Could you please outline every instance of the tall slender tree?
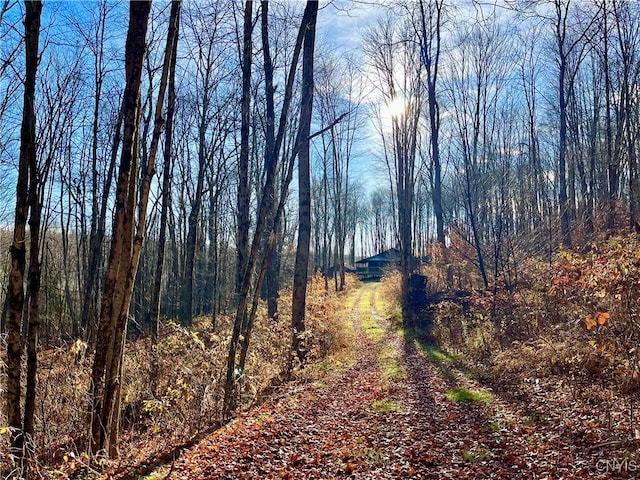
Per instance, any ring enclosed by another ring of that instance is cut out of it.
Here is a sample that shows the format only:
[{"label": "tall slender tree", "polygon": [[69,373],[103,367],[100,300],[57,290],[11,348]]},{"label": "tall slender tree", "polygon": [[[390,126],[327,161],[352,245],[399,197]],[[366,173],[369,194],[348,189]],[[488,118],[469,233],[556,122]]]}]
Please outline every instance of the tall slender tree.
[{"label": "tall slender tree", "polygon": [[[321,230],[318,221],[314,222],[316,242],[316,257],[320,251],[322,259],[319,263],[326,271],[331,264],[334,268],[334,282],[337,292],[345,287],[345,254],[348,231],[348,212],[352,183],[351,173],[354,153],[358,141],[362,138],[360,132],[364,122],[362,98],[364,93],[358,81],[359,67],[353,58],[339,58],[326,51],[318,55],[321,64],[316,68],[317,74],[314,84],[315,111],[323,128],[330,126],[321,136],[321,148],[317,148],[322,161],[322,176],[314,204],[315,218],[320,219]],[[342,117],[341,122],[335,123],[338,117]],[[323,238],[319,241],[321,233]],[[322,248],[317,247],[322,243]]]},{"label": "tall slender tree", "polygon": [[[620,142],[625,144],[621,149],[626,157],[628,170],[627,174],[628,184],[629,214],[629,223],[631,228],[638,229],[639,224],[639,204],[640,198],[638,190],[638,149],[637,144],[639,136],[638,122],[640,119],[638,113],[638,96],[632,93],[638,90],[640,83],[640,70],[637,66],[640,60],[640,18],[638,14],[638,5],[628,2],[616,0],[610,4],[614,24],[612,28],[615,32],[615,41],[621,69],[618,75],[620,79],[619,96],[620,100],[618,129]],[[607,13],[607,2],[603,0],[602,4],[603,16]]]},{"label": "tall slender tree", "polygon": [[127,325],[118,323],[127,318],[128,306],[125,302],[125,288],[128,277],[135,277],[135,272],[130,271],[132,256],[138,161],[138,129],[140,118],[140,90],[145,50],[145,40],[151,6],[151,1],[131,1],[129,23],[125,52],[125,64],[126,80],[122,103],[124,130],[117,184],[115,210],[109,259],[101,305],[97,339],[90,386],[91,440],[91,449],[94,453],[107,448],[110,455],[115,456],[117,452],[117,437],[111,435],[119,420],[117,393],[120,380],[121,360],[124,349],[124,331]]},{"label": "tall slender tree", "polygon": [[[270,256],[270,245],[275,238],[274,230],[278,227],[277,217],[283,208],[285,196],[281,193],[278,208],[274,213],[274,203],[277,174],[280,167],[279,160],[287,126],[290,121],[290,110],[293,98],[293,90],[309,14],[307,5],[297,36],[287,75],[278,124],[276,129],[274,73],[274,67],[270,48],[269,31],[268,2],[264,0],[261,4],[261,34],[265,81],[265,125],[264,177],[255,226],[246,266],[242,275],[241,287],[238,296],[238,303],[227,360],[223,407],[223,416],[227,419],[231,418],[236,407],[236,383],[242,372],[237,365],[243,365],[247,350],[256,310],[257,301]],[[258,252],[264,251],[262,263],[258,266]],[[290,168],[282,189],[288,187]],[[269,232],[268,237],[268,246],[264,245],[265,232]],[[298,148],[294,148],[292,159],[298,152]],[[253,282],[257,272],[257,282]],[[250,312],[248,307],[253,302]]]},{"label": "tall slender tree", "polygon": [[384,101],[389,125],[380,129],[395,209],[396,233],[397,244],[400,251],[400,268],[402,276],[402,289],[403,306],[407,305],[408,284],[409,276],[413,268],[413,213],[416,173],[416,155],[420,132],[418,128],[423,106],[423,95],[421,81],[424,66],[420,59],[420,54],[414,42],[406,41],[411,28],[405,21],[397,23],[392,17],[388,16],[369,32],[367,52],[380,79],[378,87]]},{"label": "tall slender tree", "polygon": [[[101,261],[106,218],[106,202],[101,204],[105,206],[105,210],[101,209],[99,189],[98,157],[101,101],[105,76],[104,53],[104,44],[107,16],[106,3],[100,4],[98,21],[96,22],[93,43],[95,90],[93,101],[93,111],[91,149],[91,221],[87,267],[86,280],[84,284],[84,290],[79,325],[85,332],[89,324],[89,319],[91,312],[96,312],[99,265]],[[113,177],[113,168],[109,167],[107,177],[107,192]],[[120,121],[114,131],[119,132],[120,128]],[[111,155],[114,160],[111,164],[115,166],[115,155]],[[102,199],[108,199],[106,191]]]},{"label": "tall slender tree", "polygon": [[[571,0],[553,0],[554,15],[552,18],[554,35],[556,44],[556,51],[558,90],[557,89],[559,123],[558,134],[558,167],[559,183],[558,198],[560,214],[560,222],[563,246],[570,249],[572,245],[572,232],[571,225],[572,211],[568,191],[568,178],[572,172],[568,167],[567,160],[568,138],[567,132],[568,120],[568,111],[570,99],[573,94],[574,80],[588,44],[585,40],[590,32],[596,16],[586,19],[584,24],[573,24],[577,29],[571,29],[570,17],[571,11]],[[610,177],[614,172],[610,170]],[[573,62],[569,61],[573,56]]]},{"label": "tall slender tree", "polygon": [[426,6],[424,0],[419,1],[419,10],[418,29],[417,36],[419,40],[422,60],[425,66],[426,86],[430,139],[432,191],[432,198],[436,223],[436,241],[444,245],[445,241],[442,187],[442,169],[440,155],[440,108],[438,96],[438,78],[440,70],[440,62],[442,46],[442,27],[444,20],[444,0],[430,0]]},{"label": "tall slender tree", "polygon": [[243,38],[241,58],[242,72],[241,125],[240,151],[238,162],[238,176],[237,207],[238,213],[237,256],[236,292],[239,293],[242,277],[246,267],[249,248],[250,211],[249,166],[251,95],[252,47],[253,23],[253,1],[249,0],[245,2],[243,20]]},{"label": "tall slender tree", "polygon": [[306,354],[306,347],[304,343],[306,298],[310,241],[311,237],[311,195],[310,172],[310,153],[309,142],[313,102],[314,77],[313,73],[316,24],[318,8],[318,2],[313,0],[307,2],[301,26],[305,31],[303,46],[302,73],[302,82],[300,116],[296,145],[300,148],[298,156],[298,189],[299,193],[298,212],[299,217],[298,238],[294,275],[292,306],[292,349],[300,362],[304,361]]},{"label": "tall slender tree", "polygon": [[176,102],[176,91],[175,84],[178,42],[180,19],[181,0],[173,0],[170,16],[173,22],[169,27],[167,42],[171,41],[172,45],[166,45],[173,49],[172,53],[167,86],[168,98],[166,114],[165,137],[163,157],[161,213],[160,214],[160,228],[158,242],[158,248],[149,316],[149,322],[153,337],[157,341],[159,325],[162,278],[164,269],[169,207],[171,200],[171,182],[173,166],[173,151],[174,121]]},{"label": "tall slender tree", "polygon": [[[25,1],[25,67],[22,123],[20,135],[20,150],[17,183],[13,241],[11,247],[11,266],[8,295],[6,412],[11,434],[11,454],[15,467],[9,477],[21,478],[29,476],[28,467],[29,454],[34,450],[28,443],[34,432],[34,423],[37,364],[37,339],[39,323],[39,310],[38,297],[40,274],[39,253],[40,209],[38,193],[41,181],[36,152],[36,123],[35,100],[42,1]],[[27,371],[24,416],[21,412],[21,373],[22,357],[21,323],[25,297],[24,286],[26,263],[26,226],[30,209],[29,228],[30,237],[29,246],[30,263],[29,270],[29,286],[32,290],[28,311],[27,338]]]}]

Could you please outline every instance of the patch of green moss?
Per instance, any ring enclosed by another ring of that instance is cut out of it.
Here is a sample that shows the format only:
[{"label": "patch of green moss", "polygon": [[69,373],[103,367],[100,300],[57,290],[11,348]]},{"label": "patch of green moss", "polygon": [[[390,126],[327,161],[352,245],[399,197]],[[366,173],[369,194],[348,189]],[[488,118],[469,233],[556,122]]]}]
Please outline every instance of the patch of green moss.
[{"label": "patch of green moss", "polygon": [[369,465],[375,467],[385,465],[388,461],[389,457],[385,452],[379,449],[365,448],[360,454],[361,458]]},{"label": "patch of green moss", "polygon": [[437,363],[452,364],[458,360],[457,356],[441,350],[435,346],[431,345],[425,345],[423,348],[431,360]]},{"label": "patch of green moss", "polygon": [[475,391],[464,388],[456,388],[446,392],[446,395],[449,400],[456,403],[465,403],[470,404],[485,403],[489,403],[492,398],[490,394],[486,392]]},{"label": "patch of green moss", "polygon": [[394,348],[383,346],[378,354],[378,361],[384,377],[387,380],[401,380],[406,376],[402,364],[402,360],[399,352]]},{"label": "patch of green moss", "polygon": [[477,463],[491,458],[492,454],[490,450],[485,449],[481,448],[475,449],[467,450],[463,453],[462,458],[465,462],[472,463]]},{"label": "patch of green moss", "polygon": [[491,430],[494,432],[500,432],[506,429],[506,426],[502,421],[498,420],[493,422],[490,425]]},{"label": "patch of green moss", "polygon": [[397,402],[393,400],[388,398],[383,399],[374,401],[372,404],[372,408],[374,412],[383,414],[396,413],[401,411],[401,409]]},{"label": "patch of green moss", "polygon": [[372,315],[368,302],[362,297],[359,307],[359,311],[361,320],[361,324],[364,331],[368,338],[375,342],[379,342],[385,336],[384,331],[376,321]]},{"label": "patch of green moss", "polygon": [[429,335],[425,329],[413,328],[411,329],[402,329],[399,333],[405,340],[413,345],[417,350],[425,353],[432,362],[440,364],[451,364],[458,361],[458,357],[442,350],[428,341]]}]

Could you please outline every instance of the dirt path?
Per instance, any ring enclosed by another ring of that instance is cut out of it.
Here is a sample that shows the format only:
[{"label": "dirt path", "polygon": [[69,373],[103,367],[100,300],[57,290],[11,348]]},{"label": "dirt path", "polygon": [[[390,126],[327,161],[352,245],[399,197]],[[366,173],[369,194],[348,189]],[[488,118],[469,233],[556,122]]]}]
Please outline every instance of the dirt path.
[{"label": "dirt path", "polygon": [[356,333],[357,351],[355,364],[338,375],[329,375],[323,383],[289,386],[285,397],[276,402],[268,402],[246,413],[187,452],[167,471],[155,478],[189,479],[312,479],[353,478],[361,479],[528,478],[535,479],[612,478],[599,472],[596,464],[574,439],[546,438],[537,432],[534,424],[527,424],[516,408],[484,392],[461,372],[455,369],[441,353],[422,348],[417,341],[399,336],[377,312],[376,284],[367,284],[356,293],[351,316]]}]

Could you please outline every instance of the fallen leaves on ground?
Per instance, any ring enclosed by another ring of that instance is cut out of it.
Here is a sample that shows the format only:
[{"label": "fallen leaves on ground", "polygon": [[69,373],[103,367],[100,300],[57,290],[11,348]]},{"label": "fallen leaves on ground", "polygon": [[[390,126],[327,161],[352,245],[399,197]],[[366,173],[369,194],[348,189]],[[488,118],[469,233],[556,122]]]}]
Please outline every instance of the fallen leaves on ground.
[{"label": "fallen leaves on ground", "polygon": [[[576,418],[548,415],[537,417],[523,405],[492,394],[490,401],[454,401],[450,393],[453,388],[483,388],[458,370],[445,375],[426,353],[393,331],[375,310],[375,286],[363,286],[352,312],[352,319],[356,328],[357,361],[352,367],[311,383],[293,383],[285,386],[278,398],[246,412],[187,451],[169,467],[165,477],[177,480],[218,479],[323,479],[346,478],[371,479],[440,479],[455,478],[554,479],[631,478],[636,464],[616,458],[616,443],[607,444],[603,437]],[[402,375],[385,375],[381,361],[391,347],[401,360]],[[383,336],[366,335],[372,319],[385,331]],[[371,317],[365,320],[362,305],[371,305]]]}]

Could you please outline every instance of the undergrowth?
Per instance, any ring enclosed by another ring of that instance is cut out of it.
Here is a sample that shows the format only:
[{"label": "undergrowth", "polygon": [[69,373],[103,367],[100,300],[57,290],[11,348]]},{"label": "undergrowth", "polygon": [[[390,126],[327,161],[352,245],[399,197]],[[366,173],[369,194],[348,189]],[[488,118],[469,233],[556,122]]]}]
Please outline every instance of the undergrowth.
[{"label": "undergrowth", "polygon": [[[158,342],[154,345],[150,338],[143,338],[129,343],[126,348],[123,372],[122,430],[119,462],[126,465],[152,456],[189,440],[199,433],[220,425],[224,377],[233,316],[219,315],[214,330],[210,317],[194,318],[193,328],[188,329],[173,321],[162,324]],[[34,442],[37,447],[35,460],[41,473],[58,471],[60,479],[74,471],[88,478],[89,473],[87,452],[88,390],[92,359],[87,353],[87,345],[79,341],[43,349],[40,353],[37,420]],[[352,342],[353,328],[344,299],[359,282],[355,277],[349,276],[346,292],[325,291],[322,279],[314,277],[308,288],[306,328],[309,370],[300,374],[304,376],[329,371],[349,362],[347,351]],[[239,384],[244,407],[251,406],[276,385],[285,369],[290,349],[290,315],[291,293],[286,291],[281,293],[279,321],[267,317],[265,307],[261,306],[256,320],[245,371],[241,373]],[[0,451],[8,451],[9,431],[0,431]],[[3,456],[0,460],[0,470],[8,459]]]},{"label": "undergrowth", "polygon": [[[639,235],[626,235],[591,244],[582,252],[561,251],[551,263],[529,258],[520,263],[517,288],[504,289],[496,286],[488,290],[474,290],[463,296],[443,295],[445,299],[431,304],[424,313],[431,327],[427,335],[416,330],[404,332],[405,338],[426,353],[434,364],[441,366],[462,362],[479,379],[516,395],[527,394],[538,381],[568,386],[574,399],[583,398],[607,411],[613,406],[627,411],[626,424],[618,427],[634,436],[640,435],[633,398],[640,392],[640,241]],[[452,293],[460,286],[446,281],[452,267],[433,262],[421,273],[428,273],[430,294],[436,293],[433,289],[453,288]],[[382,285],[386,305],[395,305],[385,313],[391,316],[400,309],[400,275],[396,273],[383,278]],[[423,338],[429,338],[437,346],[426,344]],[[448,251],[449,260],[456,257],[455,252]]]},{"label": "undergrowth", "polygon": [[638,349],[640,338],[640,291],[632,286],[640,284],[640,241],[637,236],[611,238],[605,243],[592,245],[587,253],[561,252],[551,265],[531,264],[529,281],[514,293],[499,291],[477,292],[460,302],[441,302],[435,310],[432,334],[439,344],[450,352],[462,352],[468,357],[489,366],[491,376],[505,383],[517,384],[525,374],[540,378],[554,376],[569,378],[575,388],[597,384],[614,388],[619,394],[634,394],[640,390],[640,360]]}]

